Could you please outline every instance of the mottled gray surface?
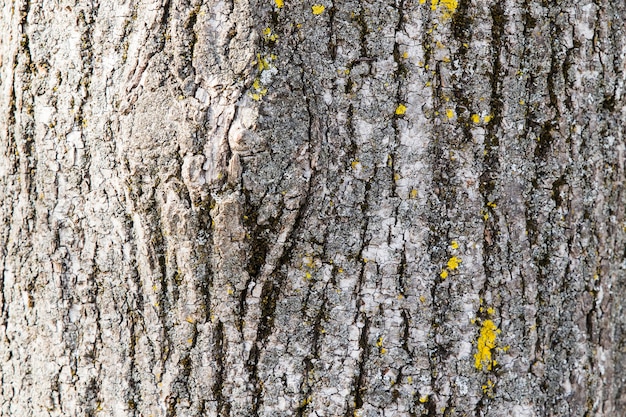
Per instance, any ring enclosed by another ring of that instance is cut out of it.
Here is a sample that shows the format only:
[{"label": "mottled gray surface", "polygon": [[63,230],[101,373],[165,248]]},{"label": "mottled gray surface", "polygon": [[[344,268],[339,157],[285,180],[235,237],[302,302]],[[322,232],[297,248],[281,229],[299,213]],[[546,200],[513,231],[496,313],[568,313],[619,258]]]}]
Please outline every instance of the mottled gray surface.
[{"label": "mottled gray surface", "polygon": [[264,0],[43,1],[0,2],[0,414],[10,416],[344,416],[618,416],[626,407],[626,262],[624,90],[626,7],[622,1],[430,0],[305,2]]}]

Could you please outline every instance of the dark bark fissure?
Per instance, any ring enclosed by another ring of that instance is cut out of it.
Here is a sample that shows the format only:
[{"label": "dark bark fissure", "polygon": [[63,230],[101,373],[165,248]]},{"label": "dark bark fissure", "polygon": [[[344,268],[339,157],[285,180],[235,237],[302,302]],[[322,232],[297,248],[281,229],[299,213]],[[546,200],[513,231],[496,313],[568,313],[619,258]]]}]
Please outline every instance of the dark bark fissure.
[{"label": "dark bark fissure", "polygon": [[212,391],[213,397],[217,403],[217,415],[221,417],[225,417],[230,415],[230,400],[225,397],[223,392],[224,384],[225,362],[225,354],[228,349],[225,342],[224,326],[222,322],[219,320],[213,331],[213,338],[214,342],[213,346],[214,354],[216,362],[215,381],[212,386]]},{"label": "dark bark fissure", "polygon": [[[500,144],[499,134],[502,130],[503,110],[503,104],[502,79],[506,70],[502,62],[508,51],[504,41],[506,24],[508,19],[502,4],[498,2],[490,6],[491,30],[491,59],[492,71],[490,75],[490,106],[492,118],[491,122],[487,124],[484,146],[483,171],[479,178],[479,190],[483,198],[483,206],[482,210],[484,234],[483,239],[482,268],[485,275],[485,280],[483,286],[479,291],[479,297],[481,304],[476,314],[479,323],[492,318],[488,308],[482,304],[488,292],[498,291],[497,284],[500,272],[497,266],[497,260],[500,255],[500,248],[496,241],[500,233],[496,201],[501,167],[500,162],[502,150]],[[489,405],[496,394],[496,387],[494,382],[486,390],[483,385],[482,394],[473,411],[475,416],[481,416]],[[499,372],[499,366],[490,364],[488,374],[480,376],[482,380],[487,380],[497,379]]]},{"label": "dark bark fissure", "polygon": [[[297,409],[297,417],[304,417],[306,412],[309,408],[310,401],[309,400],[310,396],[313,392],[313,388],[309,382],[309,378],[315,367],[313,361],[319,359],[320,337],[323,332],[323,323],[326,319],[326,313],[325,308],[328,302],[326,294],[328,283],[324,288],[321,304],[315,316],[310,330],[311,346],[311,352],[304,359],[303,382],[299,392],[300,402]],[[305,304],[302,309],[304,317],[306,313],[307,307]]]},{"label": "dark bark fissure", "polygon": [[[17,134],[13,130],[13,139],[19,159],[19,165],[21,188],[21,192],[27,196],[38,195],[36,187],[37,161],[35,146],[34,99],[31,89],[35,65],[32,60],[32,54],[28,32],[29,28],[28,17],[30,10],[30,1],[24,1],[17,10],[21,17],[19,25],[21,29],[19,44],[14,61],[16,65],[22,68],[21,76],[13,79],[11,95],[14,101],[19,99],[21,103],[21,117],[24,121]],[[10,112],[9,122],[16,123],[17,107],[13,101]],[[32,219],[34,215],[34,208],[29,205],[27,218]],[[34,282],[27,285],[33,287]],[[32,293],[32,288],[28,291]]]},{"label": "dark bark fissure", "polygon": [[[358,282],[354,294],[356,298],[356,308],[353,324],[363,323],[363,327],[360,329],[359,344],[359,357],[357,361],[358,369],[354,378],[354,387],[351,395],[354,400],[352,404],[348,403],[345,416],[348,417],[353,415],[356,410],[360,409],[363,405],[363,391],[367,390],[364,385],[367,377],[366,372],[366,364],[368,360],[370,352],[369,347],[369,335],[370,319],[366,313],[360,312],[360,307],[363,303],[361,290],[364,284],[366,263],[363,257],[364,250],[369,246],[370,240],[367,235],[370,222],[368,211],[369,206],[368,201],[371,196],[371,184],[369,179],[365,186],[365,196],[364,201],[361,205],[362,216],[361,235],[360,239],[361,245],[356,261],[360,265]],[[375,166],[372,178],[376,177],[377,168]]]},{"label": "dark bark fissure", "polygon": [[129,342],[127,354],[127,357],[129,361],[128,384],[129,388],[126,398],[127,405],[129,410],[133,416],[137,415],[137,406],[141,401],[141,393],[138,380],[136,360],[137,336],[135,328],[136,324],[134,320],[136,316],[131,311],[129,317]]},{"label": "dark bark fissure", "polygon": [[[395,166],[396,162],[396,153],[398,145],[400,142],[400,133],[398,125],[398,115],[394,115],[391,122],[394,133],[394,139],[390,147],[388,159],[388,165],[390,169],[389,182],[392,191],[391,196],[397,198],[396,185],[396,170]],[[404,85],[408,71],[403,61],[400,51],[400,47],[397,41],[394,41],[393,55],[396,66],[394,73],[394,79],[397,84],[395,99],[397,103],[404,103],[405,101],[402,96],[402,89]],[[405,0],[400,0],[397,9],[399,13],[398,21],[395,28],[396,39],[397,34],[403,30]],[[396,219],[398,204],[395,204]]]},{"label": "dark bark fissure", "polygon": [[370,350],[369,342],[370,330],[370,319],[366,314],[362,314],[363,324],[360,335],[359,344],[360,353],[357,365],[358,369],[354,381],[354,387],[353,396],[354,400],[353,404],[348,404],[347,411],[344,417],[349,417],[353,416],[354,412],[362,407],[364,402],[363,396],[363,392],[366,388],[365,385],[367,376],[365,367],[369,358]]},{"label": "dark bark fissure", "polygon": [[[6,130],[7,148],[8,157],[12,164],[9,174],[15,174],[17,170],[17,165],[15,162],[15,158],[17,146],[15,138],[15,118],[16,110],[14,84],[12,83],[10,90],[9,98],[10,106],[8,114]],[[2,252],[2,276],[0,284],[1,288],[2,318],[2,325],[5,330],[7,327],[9,310],[9,303],[7,303],[7,296],[10,289],[6,287],[6,279],[5,275],[7,258],[11,253],[8,243],[14,226],[12,221],[6,233],[4,241],[0,249]],[[12,218],[13,214],[16,209],[15,205],[11,204],[7,209],[7,213],[11,213],[8,218]],[[4,330],[3,335],[4,335],[3,342],[7,344],[7,347],[10,353],[10,340]],[[12,183],[8,181],[5,187],[7,190]]]},{"label": "dark bark fissure", "polygon": [[[454,70],[460,72],[461,76],[452,84],[453,92],[457,115],[462,115],[471,110],[472,105],[470,95],[467,94],[467,87],[473,75],[466,68],[471,68],[471,62],[467,54],[469,45],[473,35],[472,30],[473,16],[470,15],[469,1],[461,1],[453,16],[451,25],[452,33],[459,45],[455,54],[458,58],[453,61]],[[464,117],[463,123],[461,123],[461,127],[463,134],[463,139],[465,143],[470,143],[472,140],[471,126],[472,122]]]}]

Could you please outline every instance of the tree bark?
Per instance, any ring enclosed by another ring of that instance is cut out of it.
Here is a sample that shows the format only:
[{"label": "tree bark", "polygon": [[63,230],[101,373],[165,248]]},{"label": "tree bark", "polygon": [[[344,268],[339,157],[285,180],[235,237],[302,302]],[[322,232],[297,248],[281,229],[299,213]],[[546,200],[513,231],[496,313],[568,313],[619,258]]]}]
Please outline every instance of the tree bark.
[{"label": "tree bark", "polygon": [[115,416],[616,416],[626,410],[626,237],[624,76],[626,48],[626,5],[621,1],[440,0],[296,1],[284,0],[173,0],[55,1],[21,0],[1,3],[0,32],[0,342],[0,414],[16,416],[110,415]]}]

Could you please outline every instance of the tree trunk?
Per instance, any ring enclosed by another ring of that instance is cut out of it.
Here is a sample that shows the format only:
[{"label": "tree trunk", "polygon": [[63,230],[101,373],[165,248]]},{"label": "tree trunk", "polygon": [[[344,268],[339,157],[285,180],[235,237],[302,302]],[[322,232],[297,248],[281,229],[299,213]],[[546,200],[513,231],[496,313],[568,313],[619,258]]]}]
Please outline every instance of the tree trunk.
[{"label": "tree trunk", "polygon": [[18,1],[0,3],[0,268],[0,408],[6,416],[479,416],[616,416],[626,410],[626,236],[624,75],[626,48],[626,6],[623,1],[437,0],[354,1],[236,0]]}]

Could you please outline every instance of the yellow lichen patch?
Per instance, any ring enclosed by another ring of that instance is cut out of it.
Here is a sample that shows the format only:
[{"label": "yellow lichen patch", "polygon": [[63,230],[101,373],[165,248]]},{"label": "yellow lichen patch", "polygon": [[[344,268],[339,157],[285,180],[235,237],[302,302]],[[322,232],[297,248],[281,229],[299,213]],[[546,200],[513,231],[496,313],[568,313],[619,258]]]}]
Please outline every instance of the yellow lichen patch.
[{"label": "yellow lichen patch", "polygon": [[276,41],[278,39],[278,35],[271,32],[273,31],[268,27],[263,30],[263,34],[266,40],[272,41]]},{"label": "yellow lichen patch", "polygon": [[402,54],[402,58],[405,59],[409,58],[408,57],[408,52],[406,51]]},{"label": "yellow lichen patch", "polygon": [[418,194],[418,191],[416,189],[412,189],[410,192],[409,196],[412,200],[413,199],[417,198]]},{"label": "yellow lichen patch", "polygon": [[268,89],[264,87],[261,83],[259,79],[257,79],[253,82],[253,86],[254,92],[250,94],[253,99],[253,100],[257,101],[261,100],[261,98],[267,94],[268,90]]},{"label": "yellow lichen patch", "polygon": [[419,402],[423,404],[424,403],[428,402],[428,395],[425,395],[419,398]]},{"label": "yellow lichen patch", "polygon": [[457,9],[458,5],[458,1],[456,0],[440,0],[440,4],[441,4],[446,7],[449,12],[453,12]]},{"label": "yellow lichen patch", "polygon": [[473,114],[471,117],[473,123],[478,124],[480,121],[480,116],[477,114]]},{"label": "yellow lichen patch", "polygon": [[458,249],[459,245],[457,241],[455,240],[453,240],[450,245],[452,249]]},{"label": "yellow lichen patch", "polygon": [[281,8],[284,6],[284,1],[282,0],[274,0],[275,2],[276,7],[280,9]]},{"label": "yellow lichen patch", "polygon": [[355,170],[359,168],[361,164],[358,160],[353,160],[351,163],[351,168]]},{"label": "yellow lichen patch", "polygon": [[484,123],[488,123],[492,120],[493,116],[493,115],[490,114],[483,117],[483,119]]},{"label": "yellow lichen patch", "polygon": [[487,395],[488,397],[493,398],[493,389],[495,385],[495,383],[489,379],[488,379],[486,383],[487,384],[482,385],[482,387],[483,393]]},{"label": "yellow lichen patch", "polygon": [[495,309],[493,307],[489,307],[487,310],[487,313],[490,315],[494,315],[495,313]]},{"label": "yellow lichen patch", "polygon": [[431,0],[431,10],[434,11],[436,10],[438,5],[444,6],[443,18],[450,18],[456,10],[458,6],[458,0]]},{"label": "yellow lichen patch", "polygon": [[312,6],[312,13],[315,15],[319,15],[323,13],[326,7],[320,4],[316,4]]},{"label": "yellow lichen patch", "polygon": [[446,115],[448,119],[450,119],[454,118],[455,114],[454,110],[450,109],[447,109],[446,111]]},{"label": "yellow lichen patch", "polygon": [[420,297],[419,298],[421,303],[425,303],[426,301],[426,299],[424,295],[420,295]]},{"label": "yellow lichen patch", "polygon": [[492,360],[492,349],[496,347],[495,338],[500,331],[492,320],[485,320],[482,325],[477,343],[477,352],[474,356],[475,360],[475,367],[480,370],[491,370],[495,361]]},{"label": "yellow lichen patch", "polygon": [[269,62],[263,57],[262,58],[260,54],[257,54],[257,67],[259,71],[261,71],[266,70],[270,68]]},{"label": "yellow lichen patch", "polygon": [[495,209],[497,206],[498,205],[494,202],[489,202],[488,201],[487,206],[493,209]]},{"label": "yellow lichen patch", "polygon": [[455,256],[454,256],[450,258],[447,263],[447,268],[452,271],[453,270],[457,269],[460,263],[461,263],[461,259]]},{"label": "yellow lichen patch", "polygon": [[440,277],[445,280],[448,276],[449,275],[448,271],[444,269],[440,273]]},{"label": "yellow lichen patch", "polygon": [[383,343],[383,338],[381,335],[378,339],[376,344],[378,348],[382,347]]},{"label": "yellow lichen patch", "polygon": [[395,114],[398,115],[404,115],[406,112],[407,108],[404,104],[400,104],[396,107]]}]

